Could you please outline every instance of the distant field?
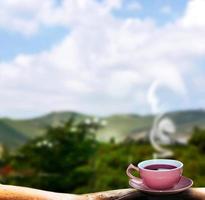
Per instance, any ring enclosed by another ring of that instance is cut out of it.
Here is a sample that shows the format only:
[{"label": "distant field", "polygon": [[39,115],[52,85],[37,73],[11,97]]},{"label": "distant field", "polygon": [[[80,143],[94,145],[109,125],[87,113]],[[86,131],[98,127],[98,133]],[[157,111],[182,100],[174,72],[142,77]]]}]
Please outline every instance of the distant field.
[{"label": "distant field", "polygon": [[[87,118],[94,117],[78,113],[70,112],[54,112],[43,116],[34,119],[22,120],[16,120],[5,118],[0,119],[0,137],[1,143],[7,145],[8,147],[15,148],[32,138],[39,136],[45,133],[47,126],[57,126],[62,124],[65,122],[73,115],[79,120],[83,120]],[[127,138],[137,139],[141,138],[146,137],[150,130],[153,122],[154,116],[149,115],[143,116],[132,114],[119,114],[117,115],[108,116],[103,118],[107,121],[107,126],[103,128],[97,132],[97,138],[101,141],[109,141],[112,137],[118,142],[123,140]],[[189,136],[191,131],[194,126],[198,126],[205,129],[205,110],[188,110],[186,111],[179,111],[167,113],[167,117],[168,116],[176,123],[177,127],[177,136],[185,139]]]}]

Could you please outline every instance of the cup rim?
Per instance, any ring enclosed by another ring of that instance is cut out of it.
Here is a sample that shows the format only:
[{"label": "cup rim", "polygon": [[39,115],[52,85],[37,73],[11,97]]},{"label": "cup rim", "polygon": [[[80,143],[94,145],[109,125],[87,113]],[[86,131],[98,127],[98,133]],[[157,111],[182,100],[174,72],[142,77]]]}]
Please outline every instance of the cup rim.
[{"label": "cup rim", "polygon": [[[153,173],[153,170],[149,169],[145,169],[145,167],[148,165],[155,164],[160,164],[156,162],[160,162],[161,165],[164,161],[164,165],[165,163],[167,164],[171,162],[173,165],[177,167],[173,169],[163,169],[165,170],[159,172],[163,172],[172,171],[179,169],[183,167],[183,163],[181,161],[172,159],[148,159],[150,160],[145,160],[139,163],[138,164],[138,168],[142,170],[148,171],[152,171]],[[176,163],[180,166],[177,166],[173,164]],[[142,166],[144,163],[145,165],[145,166]],[[160,171],[156,171],[154,172],[158,172]],[[146,166],[146,163],[148,163],[147,164]]]}]

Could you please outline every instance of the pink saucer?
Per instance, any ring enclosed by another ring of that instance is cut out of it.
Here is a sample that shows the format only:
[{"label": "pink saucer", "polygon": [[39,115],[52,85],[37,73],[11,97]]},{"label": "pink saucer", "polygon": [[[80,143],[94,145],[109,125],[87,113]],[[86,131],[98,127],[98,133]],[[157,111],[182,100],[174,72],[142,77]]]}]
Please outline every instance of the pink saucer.
[{"label": "pink saucer", "polygon": [[173,188],[165,190],[158,190],[152,189],[148,187],[142,183],[141,184],[137,183],[134,179],[130,179],[129,181],[129,185],[135,189],[140,190],[140,191],[152,194],[156,194],[160,195],[165,194],[173,194],[181,192],[186,190],[192,186],[193,185],[193,181],[189,178],[182,176],[182,177],[177,185],[176,184]]}]

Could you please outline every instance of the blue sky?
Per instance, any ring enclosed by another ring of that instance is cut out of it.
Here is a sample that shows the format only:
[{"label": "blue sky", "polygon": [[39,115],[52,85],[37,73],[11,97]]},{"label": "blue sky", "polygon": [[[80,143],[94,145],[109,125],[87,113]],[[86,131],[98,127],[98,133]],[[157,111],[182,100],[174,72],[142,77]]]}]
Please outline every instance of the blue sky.
[{"label": "blue sky", "polygon": [[0,115],[18,118],[23,118],[37,116],[51,111],[72,110],[91,114],[104,115],[115,113],[134,113],[145,114],[184,109],[200,109],[205,107],[205,92],[203,88],[205,75],[205,45],[205,17],[204,13],[205,1],[201,0],[93,0],[60,1],[52,0],[16,0],[0,2],[1,15],[0,26],[0,101],[1,108]]},{"label": "blue sky", "polygon": [[[132,17],[136,17],[142,19],[150,18],[155,20],[158,25],[163,25],[167,23],[168,22],[174,21],[181,16],[182,16],[188,1],[186,0],[158,0],[151,1],[149,0],[125,0],[127,1],[123,1],[123,8],[114,10],[114,14],[119,17],[125,18]],[[130,5],[133,5],[133,7],[139,5],[138,7],[139,7],[138,11],[136,13],[136,9],[128,9],[131,8]]]},{"label": "blue sky", "polygon": [[61,41],[69,32],[69,30],[65,28],[61,27],[46,27],[48,28],[43,28],[36,34],[30,37],[26,37],[22,34],[11,31],[10,31],[3,29],[0,30],[0,43],[2,47],[1,49],[0,47],[0,60],[3,61],[8,61],[14,58],[19,54],[32,54],[40,52],[44,50],[48,50],[54,45]]}]

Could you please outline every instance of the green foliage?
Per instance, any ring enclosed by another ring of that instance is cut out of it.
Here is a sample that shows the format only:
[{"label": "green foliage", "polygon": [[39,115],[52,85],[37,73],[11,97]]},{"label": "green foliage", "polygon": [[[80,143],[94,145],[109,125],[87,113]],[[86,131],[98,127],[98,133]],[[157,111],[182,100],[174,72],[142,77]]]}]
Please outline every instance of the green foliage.
[{"label": "green foliage", "polygon": [[63,126],[54,128],[49,128],[46,135],[30,141],[19,150],[18,153],[10,158],[10,164],[15,170],[15,175],[6,178],[8,182],[45,189],[57,191],[71,191],[76,188],[76,185],[80,186],[86,183],[93,174],[92,165],[90,159],[98,148],[98,144],[93,133],[101,126],[98,124],[93,122],[85,123],[86,122],[78,123],[72,118]]},{"label": "green foliage", "polygon": [[[113,139],[108,143],[97,142],[95,134],[101,126],[100,121],[96,120],[88,119],[81,121],[72,118],[63,126],[49,128],[46,135],[37,138],[29,142],[17,151],[15,155],[9,155],[6,153],[0,164],[4,167],[9,165],[13,170],[2,177],[2,183],[20,185],[61,192],[78,193],[84,193],[115,189],[128,187],[128,180],[125,171],[129,163],[137,164],[140,161],[152,158],[153,149],[147,142],[136,142],[130,139],[120,143],[116,143]],[[194,180],[194,186],[204,186],[205,172],[204,138],[204,130],[195,128],[191,139],[189,145],[185,146],[176,145],[170,147],[174,150],[175,159],[181,160],[184,164],[184,175]]]},{"label": "green foliage", "polygon": [[192,137],[191,138],[189,142],[191,144],[197,146],[200,150],[201,152],[205,152],[205,130],[201,129],[197,127],[195,127],[193,131]]}]

